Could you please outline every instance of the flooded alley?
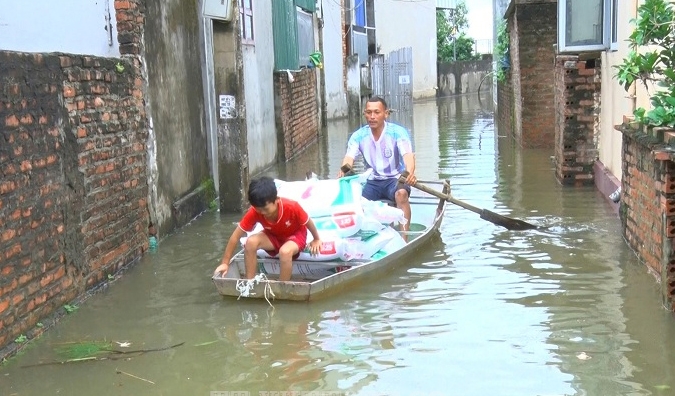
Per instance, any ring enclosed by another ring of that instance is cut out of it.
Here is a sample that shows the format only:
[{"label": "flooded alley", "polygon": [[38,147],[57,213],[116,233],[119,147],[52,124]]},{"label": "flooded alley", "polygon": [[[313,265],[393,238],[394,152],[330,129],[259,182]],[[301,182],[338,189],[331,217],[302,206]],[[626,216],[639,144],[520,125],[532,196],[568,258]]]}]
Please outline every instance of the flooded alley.
[{"label": "flooded alley", "polygon": [[[521,150],[495,129],[491,94],[471,95],[415,103],[413,114],[393,113],[392,118],[412,130],[419,180],[449,179],[454,196],[475,206],[544,226],[534,231],[510,231],[480,219],[478,215],[454,205],[448,206],[440,231],[414,258],[376,279],[340,295],[308,303],[253,300],[221,298],[210,279],[239,215],[207,212],[176,233],[163,239],[158,247],[0,368],[0,395],[254,395],[278,391],[311,391],[337,395],[643,395],[669,395],[675,393],[675,318],[661,306],[659,286],[622,239],[620,220],[603,195],[591,187],[562,187],[555,179],[550,150]],[[322,139],[297,159],[269,172],[274,177],[296,181],[312,170],[322,178],[336,177],[352,126],[347,120],[330,123]],[[69,343],[102,340],[111,343],[113,349],[139,353],[117,354],[114,359],[51,364],[65,359],[57,352]]]}]

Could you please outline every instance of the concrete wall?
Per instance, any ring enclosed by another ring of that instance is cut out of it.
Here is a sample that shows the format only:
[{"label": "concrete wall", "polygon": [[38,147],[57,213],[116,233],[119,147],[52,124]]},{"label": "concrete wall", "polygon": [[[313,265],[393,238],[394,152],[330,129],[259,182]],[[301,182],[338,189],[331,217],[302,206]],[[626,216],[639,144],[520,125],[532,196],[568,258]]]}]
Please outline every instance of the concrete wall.
[{"label": "concrete wall", "polygon": [[345,71],[344,52],[343,48],[344,40],[343,28],[344,22],[344,13],[339,1],[325,1],[323,4],[323,45],[322,52],[324,60],[325,93],[326,107],[326,119],[332,119],[345,117],[348,115],[347,98],[345,87]]},{"label": "concrete wall", "polygon": [[272,27],[272,9],[271,2],[255,2],[254,29],[255,45],[242,44],[245,104],[246,108],[246,127],[248,138],[248,151],[256,155],[249,155],[249,165],[251,174],[256,174],[277,161],[277,139],[275,128],[273,81],[274,60]]},{"label": "concrete wall", "polygon": [[439,177],[440,159],[439,136],[439,105],[436,100],[431,100],[417,102],[414,106],[413,121],[413,125],[410,131],[412,136],[415,152],[420,152],[429,153],[428,155],[420,156],[416,156],[416,176],[421,180],[437,180]]},{"label": "concrete wall", "polygon": [[[148,81],[148,106],[152,123],[149,139],[150,154],[149,163],[151,217],[158,226],[160,233],[167,233],[182,225],[183,221],[191,219],[206,207],[180,208],[180,200],[198,188],[202,182],[210,177],[208,158],[201,62],[200,27],[197,3],[178,0],[149,0],[144,3],[146,7],[145,30],[145,53]],[[181,212],[188,209],[188,213]]]},{"label": "concrete wall", "polygon": [[[509,51],[511,62],[511,66],[509,70],[509,84],[512,92],[503,96],[510,96],[512,120],[509,123],[511,128],[504,128],[500,126],[500,130],[504,132],[509,131],[519,144],[522,139],[522,112],[523,106],[521,64],[517,61],[520,57],[520,39],[518,31],[519,25],[518,19],[511,16],[507,19],[510,45]],[[499,107],[502,107],[500,102]]]},{"label": "concrete wall", "polygon": [[378,0],[375,4],[375,22],[377,42],[379,48],[378,53],[386,54],[404,47],[413,47],[413,98],[434,97],[437,80],[436,64],[437,60],[437,54],[435,0],[421,0],[412,2],[391,0]]},{"label": "concrete wall", "polygon": [[462,61],[438,64],[438,88],[437,92],[438,96],[446,96],[465,93],[478,92],[480,87],[480,91],[489,91],[492,87],[492,78],[488,75],[492,70],[492,60],[481,60],[479,61]]},{"label": "concrete wall", "polygon": [[361,105],[361,67],[359,63],[358,55],[354,54],[346,59],[347,88],[347,92],[349,108],[349,118],[353,119],[355,118],[360,119],[362,110]]},{"label": "concrete wall", "polygon": [[31,52],[60,52],[115,57],[120,55],[118,40],[116,14],[112,0],[105,1],[77,0],[38,0],[24,1],[0,0],[0,50]]},{"label": "concrete wall", "polygon": [[217,145],[219,177],[219,196],[221,212],[241,212],[248,204],[243,190],[248,186],[249,171],[248,145],[246,131],[246,119],[247,115],[244,96],[243,65],[242,57],[238,50],[241,46],[238,21],[224,23],[220,22],[213,22],[214,73],[215,85],[214,90],[220,106],[220,96],[227,96],[234,100],[234,114],[219,115],[217,119]]}]

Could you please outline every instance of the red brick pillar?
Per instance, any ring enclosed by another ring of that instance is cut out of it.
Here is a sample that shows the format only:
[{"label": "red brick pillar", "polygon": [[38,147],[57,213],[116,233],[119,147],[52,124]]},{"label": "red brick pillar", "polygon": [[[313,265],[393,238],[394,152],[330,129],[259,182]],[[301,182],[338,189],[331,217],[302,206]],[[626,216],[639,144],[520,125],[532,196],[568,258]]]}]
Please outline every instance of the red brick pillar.
[{"label": "red brick pillar", "polygon": [[675,310],[675,150],[664,143],[663,131],[643,128],[636,128],[625,124],[619,128],[623,133],[623,142],[622,193],[620,214],[626,241],[649,270],[660,281],[664,304],[669,310]]},{"label": "red brick pillar", "polygon": [[597,134],[599,130],[599,118],[597,114],[600,103],[600,90],[601,86],[600,67],[600,59],[580,60],[578,56],[562,55],[557,55],[555,63],[555,96],[554,100],[556,112],[555,129],[555,158],[556,176],[561,183],[567,185],[592,185],[594,181],[594,175],[593,166],[598,155],[597,144]]}]

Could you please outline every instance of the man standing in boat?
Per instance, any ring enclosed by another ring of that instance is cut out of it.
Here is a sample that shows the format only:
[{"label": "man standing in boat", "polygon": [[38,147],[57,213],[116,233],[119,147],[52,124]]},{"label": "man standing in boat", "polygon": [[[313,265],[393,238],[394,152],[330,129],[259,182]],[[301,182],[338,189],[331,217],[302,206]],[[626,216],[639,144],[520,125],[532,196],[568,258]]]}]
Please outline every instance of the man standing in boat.
[{"label": "man standing in boat", "polygon": [[[379,97],[371,97],[366,104],[364,115],[368,124],[355,131],[349,139],[346,154],[342,162],[342,167],[353,167],[354,160],[360,151],[364,159],[365,166],[373,170],[372,174],[363,189],[362,196],[370,200],[388,200],[396,203],[397,207],[402,210],[407,221],[403,228],[404,232],[409,230],[411,215],[409,199],[411,187],[417,180],[415,176],[415,158],[412,148],[412,143],[408,131],[402,126],[386,121],[389,111],[385,100]],[[404,184],[399,183],[398,179],[403,171],[410,172]],[[341,169],[338,173],[338,177],[343,177],[344,173]]]},{"label": "man standing in boat", "polygon": [[257,249],[262,249],[272,256],[279,256],[280,275],[279,281],[289,281],[292,274],[292,262],[307,245],[307,231],[311,233],[313,239],[309,244],[309,254],[318,255],[321,245],[320,239],[316,226],[305,210],[295,201],[277,196],[277,188],[273,179],[268,177],[261,177],[251,181],[249,185],[248,196],[251,206],[229,238],[221,263],[215,270],[214,276],[227,273],[229,265],[241,238],[245,236],[247,232],[252,232],[257,223],[263,225],[263,231],[249,236],[246,240],[244,247],[244,258],[246,270],[246,278],[251,279],[255,277],[257,266]]}]

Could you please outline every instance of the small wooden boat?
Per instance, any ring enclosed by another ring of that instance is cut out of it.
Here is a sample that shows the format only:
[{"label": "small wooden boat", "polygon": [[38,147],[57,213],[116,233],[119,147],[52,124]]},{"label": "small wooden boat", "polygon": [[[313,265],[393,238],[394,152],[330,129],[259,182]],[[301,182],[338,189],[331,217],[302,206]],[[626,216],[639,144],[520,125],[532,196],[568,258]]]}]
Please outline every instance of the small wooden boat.
[{"label": "small wooden boat", "polygon": [[[284,300],[308,301],[334,293],[363,282],[384,270],[390,269],[405,262],[404,257],[414,253],[439,229],[445,211],[446,201],[423,191],[413,188],[411,192],[411,222],[410,231],[399,232],[408,243],[384,255],[379,253],[369,259],[347,261],[308,261],[294,260],[293,265],[293,274],[290,281],[278,281],[278,260],[271,258],[258,258],[258,266],[265,274],[264,280],[246,280],[243,250],[237,253],[233,258],[226,274],[212,278],[219,293],[224,296],[262,298]],[[448,181],[426,181],[430,185],[435,185],[446,194],[451,193]]]}]

